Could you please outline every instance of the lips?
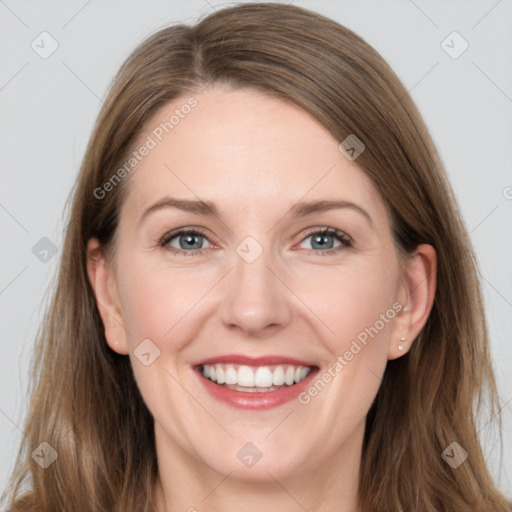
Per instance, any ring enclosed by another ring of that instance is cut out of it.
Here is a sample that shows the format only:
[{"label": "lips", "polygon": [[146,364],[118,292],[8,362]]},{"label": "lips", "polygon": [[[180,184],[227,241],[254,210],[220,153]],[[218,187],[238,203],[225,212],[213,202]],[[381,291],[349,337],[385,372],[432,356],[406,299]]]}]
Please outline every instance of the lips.
[{"label": "lips", "polygon": [[232,406],[245,409],[267,409],[281,405],[297,397],[309,384],[310,380],[318,371],[318,367],[306,361],[280,356],[270,356],[254,358],[236,354],[216,357],[199,362],[193,367],[208,392],[215,398]]}]

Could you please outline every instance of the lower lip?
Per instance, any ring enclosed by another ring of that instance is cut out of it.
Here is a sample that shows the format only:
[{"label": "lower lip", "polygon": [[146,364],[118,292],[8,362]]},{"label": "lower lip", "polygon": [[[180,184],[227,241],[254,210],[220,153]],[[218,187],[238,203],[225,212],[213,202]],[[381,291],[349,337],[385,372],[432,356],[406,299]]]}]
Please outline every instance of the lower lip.
[{"label": "lower lip", "polygon": [[318,371],[318,368],[313,368],[304,380],[291,386],[285,386],[274,391],[260,392],[249,392],[237,391],[215,383],[210,380],[203,377],[200,369],[196,369],[196,373],[208,392],[216,399],[236,408],[251,410],[267,410],[284,404],[297,398],[299,394],[305,390],[310,385],[310,381]]}]

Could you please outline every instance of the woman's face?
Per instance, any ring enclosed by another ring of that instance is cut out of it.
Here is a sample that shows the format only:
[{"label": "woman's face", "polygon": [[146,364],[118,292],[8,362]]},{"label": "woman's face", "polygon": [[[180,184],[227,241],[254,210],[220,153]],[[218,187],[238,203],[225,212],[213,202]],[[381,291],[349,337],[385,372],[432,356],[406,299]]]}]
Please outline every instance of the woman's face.
[{"label": "woman's face", "polygon": [[388,359],[406,352],[397,350],[400,336],[407,336],[402,306],[407,298],[383,200],[364,173],[338,149],[339,143],[309,115],[297,107],[250,89],[231,91],[215,86],[191,97],[184,96],[161,109],[140,139],[147,149],[138,152],[139,163],[130,173],[128,194],[121,210],[115,270],[104,273],[112,301],[102,295],[102,309],[108,343],[115,350],[129,355],[140,391],[154,418],[157,449],[164,465],[176,459],[244,479],[266,479],[336,466],[340,459],[358,461],[366,415],[376,394]]}]

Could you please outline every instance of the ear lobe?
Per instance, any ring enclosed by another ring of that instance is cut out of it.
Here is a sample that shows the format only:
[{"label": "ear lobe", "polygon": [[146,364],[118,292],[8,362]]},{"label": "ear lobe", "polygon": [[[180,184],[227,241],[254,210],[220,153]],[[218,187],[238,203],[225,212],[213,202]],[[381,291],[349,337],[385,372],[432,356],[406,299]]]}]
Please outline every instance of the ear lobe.
[{"label": "ear lobe", "polygon": [[407,353],[413,342],[419,334],[428,320],[434,300],[436,287],[437,265],[437,259],[435,250],[431,245],[423,244],[418,246],[415,252],[405,263],[401,293],[405,298],[403,309],[396,317],[391,333],[391,338],[388,353],[388,359],[395,359]]},{"label": "ear lobe", "polygon": [[97,305],[105,330],[105,337],[110,348],[116,352],[123,355],[128,354],[128,346],[124,321],[118,297],[114,274],[112,270],[106,266],[100,244],[96,238],[93,238],[88,241],[87,248],[87,270],[90,282],[94,292]]}]

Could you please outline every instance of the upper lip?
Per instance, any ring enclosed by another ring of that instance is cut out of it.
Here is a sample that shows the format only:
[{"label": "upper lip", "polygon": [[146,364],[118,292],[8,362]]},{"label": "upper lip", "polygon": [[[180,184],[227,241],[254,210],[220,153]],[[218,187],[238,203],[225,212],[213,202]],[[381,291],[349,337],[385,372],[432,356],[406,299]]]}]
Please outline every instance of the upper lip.
[{"label": "upper lip", "polygon": [[197,362],[195,366],[209,365],[217,363],[221,363],[254,366],[266,366],[286,364],[297,366],[306,366],[311,367],[316,366],[310,362],[284,356],[276,355],[249,357],[245,355],[237,354],[230,354],[228,355],[224,355],[216,356]]}]

